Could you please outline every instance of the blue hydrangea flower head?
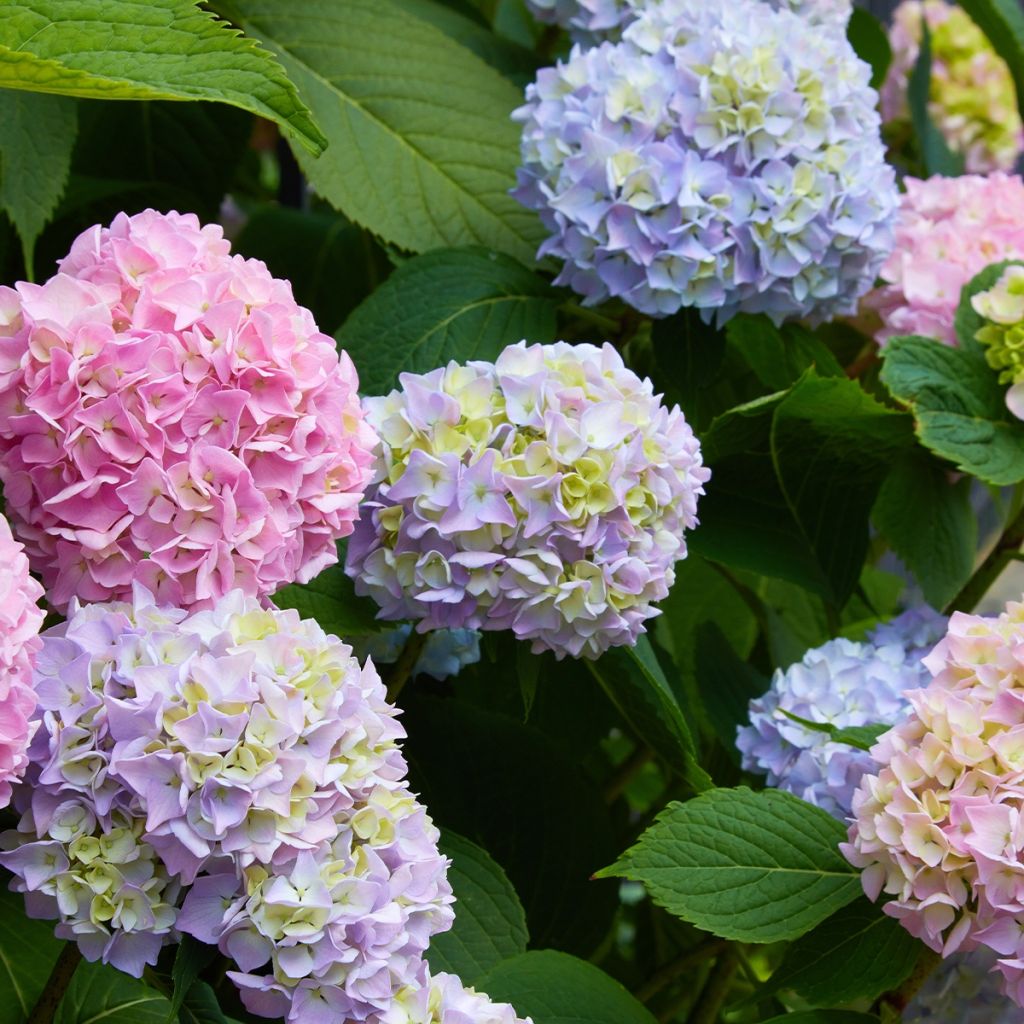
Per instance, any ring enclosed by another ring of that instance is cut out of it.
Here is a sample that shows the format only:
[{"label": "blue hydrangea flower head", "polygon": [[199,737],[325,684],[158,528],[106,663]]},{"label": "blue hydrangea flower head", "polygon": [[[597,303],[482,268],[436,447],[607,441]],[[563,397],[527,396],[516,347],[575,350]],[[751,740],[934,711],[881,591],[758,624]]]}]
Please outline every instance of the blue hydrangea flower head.
[{"label": "blue hydrangea flower head", "polygon": [[786,716],[785,712],[810,721],[832,724],[839,728],[879,724],[897,724],[909,706],[902,692],[925,685],[931,677],[920,660],[945,633],[945,619],[928,608],[914,609],[877,629],[863,643],[840,638],[808,651],[800,662],[776,672],[769,691],[750,703],[750,724],[738,729],[737,745],[743,756],[743,769],[767,776],[768,785],[787,790],[841,819],[849,816],[854,792],[863,775],[875,769],[870,753],[845,744],[832,742],[827,733],[809,728]]},{"label": "blue hydrangea flower head", "polygon": [[992,972],[997,955],[989,950],[981,948],[968,953],[957,953],[943,960],[929,977],[902,1015],[902,1024],[1024,1024],[1024,1011],[1001,992],[1001,974]]},{"label": "blue hydrangea flower head", "polygon": [[800,316],[817,321],[854,311],[891,248],[898,199],[894,173],[885,162],[870,71],[839,32],[823,32],[794,13],[753,0],[711,5],[704,0],[664,0],[648,7],[624,31],[622,40],[585,49],[578,44],[565,62],[538,72],[514,118],[523,125],[516,198],[539,214],[550,235],[537,252],[562,262],[557,283],[573,288],[590,305],[616,296],[648,315],[663,316],[690,305],[723,322],[738,312],[767,313],[777,323]]},{"label": "blue hydrangea flower head", "polygon": [[[438,629],[430,632],[414,668],[414,674],[425,674],[441,680],[458,675],[463,667],[477,663],[480,658],[480,632],[470,629]],[[358,651],[361,658],[370,657],[376,665],[395,663],[412,631],[411,624],[405,623],[399,626],[365,638],[357,638],[353,643],[353,648]]]}]

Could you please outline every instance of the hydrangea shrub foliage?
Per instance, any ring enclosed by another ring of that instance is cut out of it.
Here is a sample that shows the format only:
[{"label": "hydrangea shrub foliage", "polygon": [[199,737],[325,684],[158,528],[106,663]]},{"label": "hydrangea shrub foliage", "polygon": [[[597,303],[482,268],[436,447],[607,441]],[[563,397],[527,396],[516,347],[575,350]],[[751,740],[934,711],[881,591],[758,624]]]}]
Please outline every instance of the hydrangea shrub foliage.
[{"label": "hydrangea shrub foliage", "polygon": [[1018,0],[905,0],[884,22],[852,0],[0,0],[0,1024],[1022,1024],[1024,1008],[1024,15]]}]

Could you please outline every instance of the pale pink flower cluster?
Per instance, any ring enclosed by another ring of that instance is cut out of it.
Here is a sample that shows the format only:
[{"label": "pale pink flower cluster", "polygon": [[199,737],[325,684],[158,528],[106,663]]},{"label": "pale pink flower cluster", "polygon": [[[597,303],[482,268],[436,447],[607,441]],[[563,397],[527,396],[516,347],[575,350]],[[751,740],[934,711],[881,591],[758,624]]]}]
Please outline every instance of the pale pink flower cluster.
[{"label": "pale pink flower cluster", "polygon": [[29,564],[22,547],[13,537],[7,520],[0,514],[0,807],[6,806],[11,800],[11,785],[23,776],[28,760],[26,751],[35,727],[29,723],[37,703],[31,679],[33,657],[41,645],[38,635],[44,616],[37,603],[43,594],[42,587],[29,574]]},{"label": "pale pink flower cluster", "polygon": [[138,580],[163,601],[184,608],[205,607],[235,587],[257,597],[271,593],[284,583],[307,581],[336,559],[335,540],[349,534],[368,475],[375,435],[362,419],[353,364],[316,326],[310,313],[295,303],[289,283],[273,278],[263,263],[233,255],[219,225],[200,226],[196,216],[148,212],[117,216],[109,228],[94,227],[81,234],[49,282],[0,288],[0,472],[9,514],[54,607],[64,609],[73,596],[89,602],[126,598]]},{"label": "pale pink flower cluster", "polygon": [[[432,974],[425,970],[420,984],[409,987],[397,996],[389,1008],[380,1018],[380,1024],[532,1024],[530,1017],[520,1020],[511,1004],[494,1002],[486,995],[466,986],[457,976],[440,972]],[[333,1024],[325,1018],[324,1024]]]},{"label": "pale pink flower cluster", "polygon": [[884,734],[871,750],[880,772],[865,777],[853,801],[853,819],[844,853],[863,873],[863,887],[872,900],[883,892],[892,897],[883,910],[943,956],[984,946],[996,951],[1008,996],[1024,1006],[1024,603],[1011,603],[997,619],[954,613],[946,636],[923,662],[934,677],[926,688],[906,693],[912,709],[909,719]]},{"label": "pale pink flower cluster", "polygon": [[894,336],[916,334],[956,345],[954,320],[963,287],[986,266],[999,261],[1024,257],[1024,182],[1019,176],[996,173],[988,176],[934,177],[924,180],[908,178],[896,227],[896,246],[881,271],[882,285],[863,299],[863,307],[880,315],[883,326],[875,335],[881,344]]}]

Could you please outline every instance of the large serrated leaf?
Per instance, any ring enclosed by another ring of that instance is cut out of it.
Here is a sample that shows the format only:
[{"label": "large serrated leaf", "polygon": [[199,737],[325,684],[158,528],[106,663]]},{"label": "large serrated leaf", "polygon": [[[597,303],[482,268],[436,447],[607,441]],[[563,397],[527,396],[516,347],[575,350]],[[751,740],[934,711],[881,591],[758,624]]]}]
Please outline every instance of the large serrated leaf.
[{"label": "large serrated leaf", "polygon": [[858,899],[841,909],[790,946],[782,963],[769,980],[766,990],[772,992],[791,989],[812,1005],[823,1006],[852,1003],[858,1000],[873,1000],[886,991],[895,988],[911,973],[920,953],[920,945],[896,920],[884,914],[881,908],[864,899]]},{"label": "large serrated leaf", "polygon": [[847,837],[844,827],[824,811],[780,790],[754,791],[741,787],[713,790],[685,803],[671,803],[621,860],[598,875],[626,877],[643,883],[656,903],[702,929],[722,937],[747,942],[766,943],[797,938],[857,897],[861,889],[857,873],[841,856],[837,845]]},{"label": "large serrated leaf", "polygon": [[525,914],[514,889],[503,870],[483,848],[456,833],[445,831],[440,844],[441,852],[453,860],[448,875],[456,900],[456,916],[452,929],[433,937],[429,948],[428,959],[433,971],[444,971],[456,974],[468,985],[474,985],[480,977],[506,959],[525,952],[528,938]]},{"label": "large serrated leaf", "polygon": [[0,87],[100,99],[145,99],[206,100],[228,103],[275,121],[312,152],[320,152],[326,141],[279,64],[269,52],[188,0],[8,0],[0,18]]},{"label": "large serrated leaf", "polygon": [[523,261],[532,260],[543,232],[538,219],[509,196],[518,159],[518,130],[508,117],[522,96],[507,79],[434,26],[410,15],[390,0],[302,0],[234,0],[223,5],[244,28],[276,52],[331,142],[329,150],[316,161],[299,152],[300,162],[317,191],[353,220],[394,244],[417,253],[442,246],[477,244],[504,251]]},{"label": "large serrated leaf", "polygon": [[556,298],[546,282],[509,257],[477,246],[431,252],[403,263],[392,276],[356,309],[337,332],[337,341],[350,355],[360,370],[360,391],[379,395],[396,386],[399,372],[423,373],[452,360],[495,359],[506,346],[522,340],[545,343],[554,339]]},{"label": "large serrated leaf", "polygon": [[640,636],[635,647],[614,647],[587,664],[611,701],[635,730],[664,760],[699,792],[713,785],[711,778],[698,763],[694,740],[683,712],[646,637]]},{"label": "large serrated leaf", "polygon": [[1005,386],[999,384],[996,373],[987,364],[979,346],[952,348],[932,339],[916,336],[893,338],[886,346],[881,378],[889,391],[913,413],[917,436],[925,447],[963,471],[997,486],[1010,485],[1024,479],[1024,424],[1010,415],[1005,405]]},{"label": "large serrated leaf", "polygon": [[64,190],[76,137],[77,105],[72,98],[13,90],[0,89],[0,203],[17,230],[22,244],[23,258],[27,274],[32,277],[35,242],[51,217]]},{"label": "large serrated leaf", "polygon": [[501,964],[480,980],[479,988],[496,1001],[512,1003],[519,1018],[529,1017],[538,1024],[655,1024],[655,1017],[619,983],[593,965],[560,952],[545,950],[528,952]]}]

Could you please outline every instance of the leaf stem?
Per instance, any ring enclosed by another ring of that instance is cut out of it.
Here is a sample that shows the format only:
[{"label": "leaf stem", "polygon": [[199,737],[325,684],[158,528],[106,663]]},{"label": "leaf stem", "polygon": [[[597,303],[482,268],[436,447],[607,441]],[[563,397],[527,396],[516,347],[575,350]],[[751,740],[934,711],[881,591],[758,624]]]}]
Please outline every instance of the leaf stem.
[{"label": "leaf stem", "polygon": [[27,1020],[26,1024],[52,1024],[59,1006],[83,956],[75,942],[66,942],[63,947],[55,963],[45,986]]},{"label": "leaf stem", "polygon": [[973,611],[1008,564],[1019,556],[1024,537],[1024,507],[1016,510],[992,549],[958,594],[950,602],[945,609],[946,615],[956,611]]},{"label": "leaf stem", "polygon": [[394,703],[412,674],[427,639],[427,635],[414,630],[410,634],[404,645],[400,654],[387,678],[387,696],[389,701]]},{"label": "leaf stem", "polygon": [[638,744],[631,754],[618,766],[606,786],[604,794],[606,804],[613,804],[622,794],[629,785],[652,759],[654,755],[652,750],[644,744]]},{"label": "leaf stem", "polygon": [[712,970],[700,999],[690,1019],[690,1024],[716,1024],[729,992],[733,978],[739,966],[739,960],[733,948],[728,948],[720,956]]},{"label": "leaf stem", "polygon": [[676,958],[659,967],[634,994],[640,1002],[647,1002],[688,969],[725,951],[730,943],[723,939],[712,939],[685,951]]}]

